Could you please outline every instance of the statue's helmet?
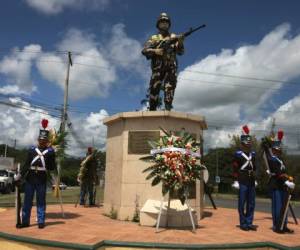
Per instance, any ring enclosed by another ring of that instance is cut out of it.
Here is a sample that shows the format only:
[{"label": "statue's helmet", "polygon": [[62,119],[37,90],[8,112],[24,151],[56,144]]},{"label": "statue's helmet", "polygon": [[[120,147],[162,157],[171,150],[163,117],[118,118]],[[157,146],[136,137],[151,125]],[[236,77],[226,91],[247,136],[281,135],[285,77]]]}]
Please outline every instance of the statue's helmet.
[{"label": "statue's helmet", "polygon": [[161,13],[158,18],[157,21],[156,26],[159,30],[159,23],[163,21],[165,21],[169,23],[169,27],[171,26],[171,22],[170,18],[167,13]]}]

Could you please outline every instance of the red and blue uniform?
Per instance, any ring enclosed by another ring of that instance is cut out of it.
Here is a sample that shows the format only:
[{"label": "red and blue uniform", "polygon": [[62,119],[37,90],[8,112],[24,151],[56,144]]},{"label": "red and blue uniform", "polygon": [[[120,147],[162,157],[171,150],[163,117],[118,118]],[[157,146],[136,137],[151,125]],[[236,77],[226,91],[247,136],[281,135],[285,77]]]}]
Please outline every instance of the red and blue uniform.
[{"label": "red and blue uniform", "polygon": [[256,168],[255,159],[256,155],[254,151],[250,151],[249,153],[239,150],[235,152],[233,164],[233,174],[235,181],[238,181],[239,185],[238,209],[239,215],[240,225],[241,229],[245,229],[247,230],[251,227],[253,227],[253,222],[255,206],[255,198],[256,194],[255,189],[255,174]]},{"label": "red and blue uniform", "polygon": [[35,192],[36,194],[37,218],[39,225],[45,223],[46,199],[47,170],[48,171],[56,169],[55,154],[55,150],[51,147],[42,148],[36,147],[31,147],[29,150],[26,162],[21,169],[21,174],[25,179],[25,192],[24,203],[22,211],[22,225],[29,225],[33,199]]}]

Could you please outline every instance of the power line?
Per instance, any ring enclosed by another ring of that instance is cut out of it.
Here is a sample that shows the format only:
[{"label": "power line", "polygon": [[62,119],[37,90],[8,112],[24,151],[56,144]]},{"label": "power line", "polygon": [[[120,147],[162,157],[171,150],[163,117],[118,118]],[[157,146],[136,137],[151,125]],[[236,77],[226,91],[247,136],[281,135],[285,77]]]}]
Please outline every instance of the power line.
[{"label": "power line", "polygon": [[[196,70],[189,70],[187,69],[183,71],[194,73],[208,75],[221,77],[225,77],[232,78],[249,80],[256,81],[271,82],[275,83],[296,84],[296,85],[299,83],[275,79],[262,78],[250,76],[242,76],[238,75],[226,74],[212,72],[208,72]],[[66,54],[69,52],[67,51],[52,51],[48,52],[40,51],[31,51],[29,50],[23,51],[19,49],[15,50],[11,50],[16,52],[23,53],[51,53],[62,54]],[[98,59],[102,59],[100,56],[90,55],[83,54],[83,52],[75,51],[70,51],[72,54],[83,57],[90,58]],[[74,61],[74,64],[82,65],[84,66],[99,67],[105,69],[110,70],[110,68],[101,66],[99,65],[92,64],[76,63]],[[57,61],[46,61],[44,60],[39,62],[54,62],[61,63],[63,62]],[[1,51],[9,50],[7,48],[0,48],[0,52]],[[118,59],[119,62],[126,62],[128,61]],[[27,60],[25,59],[16,59],[19,60]]]},{"label": "power line", "polygon": [[[222,121],[223,120],[214,120],[217,121],[221,121],[221,122],[214,122],[212,119],[211,121],[207,121],[208,127],[208,129],[213,129],[210,127],[212,127],[218,130],[219,129],[224,127],[232,130],[235,130],[240,126],[242,125],[235,123],[228,124],[230,123],[222,123]],[[269,130],[267,129],[251,129],[251,131],[261,132],[265,132],[269,133]],[[291,126],[281,125],[277,127],[285,128],[294,129],[296,130],[297,126]],[[297,132],[289,131],[290,130],[284,130],[285,134],[297,135]],[[259,127],[259,122],[258,125]],[[223,128],[222,130],[224,130]]]},{"label": "power line", "polygon": [[27,50],[22,49],[24,50],[17,48],[0,48],[0,53],[14,52],[19,53],[25,53],[36,54],[47,53],[62,54],[66,54],[69,52],[65,51],[53,50],[45,51],[35,50],[31,50],[25,49]]},{"label": "power line", "polygon": [[[237,84],[225,82],[220,82],[208,81],[199,79],[199,80],[184,78],[179,77],[178,81],[179,80],[192,81],[192,82],[205,83],[217,85],[221,85],[225,87],[230,87],[232,86],[245,88],[252,89],[250,88],[259,89],[265,89],[276,90],[280,90],[286,92],[291,92],[295,90],[287,89],[282,89],[281,87],[277,88],[267,87],[258,86]],[[289,87],[291,87],[290,85]],[[230,86],[227,86],[228,85]]]},{"label": "power line", "polygon": [[[40,102],[36,102],[37,104],[36,103],[35,105],[35,101],[29,98],[27,98],[27,102],[34,108],[40,109],[44,109],[51,112],[57,112],[61,110],[61,107],[57,105],[57,106],[50,105]],[[217,126],[236,127],[237,123],[234,121],[227,121],[220,119],[210,119],[206,121],[210,124],[210,125],[215,127]],[[90,113],[93,111],[85,110],[85,108],[94,108],[96,107],[92,106],[69,105],[69,108],[70,112],[75,113],[80,113],[85,114]],[[119,108],[102,107],[101,109],[108,110],[106,111],[126,112],[126,110]],[[278,124],[278,126],[282,127],[293,128],[297,129],[296,128],[295,126],[291,126],[284,124]],[[1,95],[5,97],[15,97],[11,95],[6,95],[0,94],[1,97]],[[284,113],[289,111],[287,110],[282,110],[277,112],[282,112]],[[23,105],[21,106],[27,109],[29,108]],[[9,103],[12,107],[12,105],[17,105],[15,104]],[[296,113],[300,113],[300,112],[296,112]]]},{"label": "power line", "polygon": [[257,81],[271,82],[276,83],[281,83],[294,84],[298,84],[298,83],[287,81],[272,79],[260,78],[245,76],[241,76],[228,74],[214,73],[210,72],[206,72],[195,70],[186,70],[184,71],[195,73],[209,75],[225,77],[241,79]]},{"label": "power line", "polygon": [[23,109],[26,110],[42,114],[51,116],[51,117],[55,118],[59,118],[61,117],[45,112],[34,109],[21,105],[19,105],[15,104],[2,101],[0,101],[0,104],[8,106],[15,108]]},{"label": "power line", "polygon": [[[0,97],[5,98],[21,98],[22,102],[24,99],[24,101],[37,108],[40,108],[55,111],[60,110],[60,105],[54,105],[49,103],[41,102],[35,100],[31,98],[22,96],[6,95],[0,93]],[[6,100],[8,99],[3,99]]]}]

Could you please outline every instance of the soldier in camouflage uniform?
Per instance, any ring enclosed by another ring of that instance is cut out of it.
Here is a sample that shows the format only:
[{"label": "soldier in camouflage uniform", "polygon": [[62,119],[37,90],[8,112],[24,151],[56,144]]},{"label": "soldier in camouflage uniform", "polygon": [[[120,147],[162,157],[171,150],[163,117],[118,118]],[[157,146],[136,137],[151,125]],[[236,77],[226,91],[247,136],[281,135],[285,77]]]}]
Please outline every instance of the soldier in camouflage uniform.
[{"label": "soldier in camouflage uniform", "polygon": [[169,49],[165,52],[163,48],[159,48],[159,44],[163,41],[176,37],[175,33],[170,33],[169,29],[171,25],[171,21],[166,13],[161,13],[157,21],[156,26],[158,29],[158,34],[154,35],[145,43],[142,53],[147,59],[151,59],[152,77],[151,75],[149,90],[148,89],[149,96],[149,100],[150,110],[156,110],[158,105],[159,99],[159,93],[161,88],[161,84],[164,84],[164,101],[166,110],[171,110],[177,81],[177,67],[178,67],[176,55],[181,55],[184,53],[183,36],[175,43],[171,44]]},{"label": "soldier in camouflage uniform", "polygon": [[80,205],[85,205],[85,199],[87,192],[89,196],[89,204],[90,206],[95,205],[94,188],[98,181],[97,172],[97,162],[93,153],[93,148],[89,146],[86,156],[86,158],[82,161],[77,180],[80,184]]}]

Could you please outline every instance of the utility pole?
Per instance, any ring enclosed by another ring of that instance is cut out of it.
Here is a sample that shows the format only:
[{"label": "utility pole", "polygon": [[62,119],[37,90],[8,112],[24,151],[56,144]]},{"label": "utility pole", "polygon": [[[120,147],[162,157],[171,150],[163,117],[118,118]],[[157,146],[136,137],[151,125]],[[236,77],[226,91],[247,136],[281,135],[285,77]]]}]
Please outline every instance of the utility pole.
[{"label": "utility pole", "polygon": [[300,149],[300,129],[298,129],[297,136],[297,145],[299,151]]},{"label": "utility pole", "polygon": [[270,133],[273,138],[275,138],[275,132],[276,120],[273,116],[272,120],[271,131],[271,133]]},{"label": "utility pole", "polygon": [[[63,133],[65,132],[65,127],[67,119],[67,115],[68,99],[68,90],[69,82],[70,68],[72,65],[72,60],[71,53],[69,50],[68,55],[68,59],[67,72],[65,81],[64,96],[64,102],[62,112],[61,121],[60,132]],[[62,216],[64,219],[64,214],[62,198],[60,188],[60,180],[61,164],[60,160],[58,161],[57,168],[57,179],[56,181],[58,197],[57,197],[60,201]]]},{"label": "utility pole", "polygon": [[72,62],[71,52],[69,50],[68,55],[68,59],[67,72],[65,82],[64,96],[64,100],[63,111],[61,121],[61,132],[63,132],[65,131],[65,127],[67,118],[68,98],[68,91],[69,81],[70,67],[71,67],[73,63]]},{"label": "utility pole", "polygon": [[4,156],[6,159],[7,153],[7,143],[5,143],[5,151]]},{"label": "utility pole", "polygon": [[218,148],[216,148],[216,176],[219,176],[219,161],[218,152]]}]

